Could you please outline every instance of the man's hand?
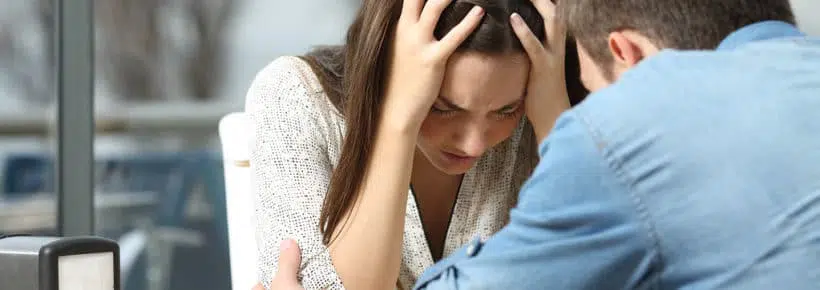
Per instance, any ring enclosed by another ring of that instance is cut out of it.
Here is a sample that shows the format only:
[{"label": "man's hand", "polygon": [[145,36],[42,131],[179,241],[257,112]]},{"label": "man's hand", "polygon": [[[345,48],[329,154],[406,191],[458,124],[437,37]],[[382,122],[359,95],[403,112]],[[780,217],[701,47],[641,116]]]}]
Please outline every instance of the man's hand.
[{"label": "man's hand", "polygon": [[[301,261],[301,254],[297,243],[293,240],[285,240],[280,245],[280,251],[278,271],[275,276],[271,284],[270,290],[303,290],[304,288],[300,284],[297,277],[300,269]],[[266,290],[260,282],[251,290]]]}]

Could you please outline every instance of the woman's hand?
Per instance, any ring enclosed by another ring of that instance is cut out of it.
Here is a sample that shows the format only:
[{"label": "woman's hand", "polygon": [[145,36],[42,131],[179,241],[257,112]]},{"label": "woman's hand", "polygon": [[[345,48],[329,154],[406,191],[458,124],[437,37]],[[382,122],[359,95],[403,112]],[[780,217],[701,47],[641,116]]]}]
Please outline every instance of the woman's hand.
[{"label": "woman's hand", "polygon": [[455,27],[440,40],[436,40],[433,33],[441,14],[453,0],[430,0],[425,4],[423,0],[404,0],[401,15],[398,21],[391,50],[385,102],[382,122],[389,122],[389,125],[404,130],[418,130],[439,94],[448,58],[479,24],[484,13],[482,8],[477,6]]},{"label": "woman's hand", "polygon": [[[440,91],[448,58],[472,32],[481,20],[483,13],[481,8],[476,8],[440,40],[436,40],[434,33],[440,15],[453,0],[431,0],[424,4],[425,0],[404,0],[390,48],[386,88],[375,139],[357,192],[352,194],[354,204],[342,219],[339,228],[334,229],[333,240],[328,246],[334,267],[346,289],[393,289],[398,280],[401,263],[402,245],[406,215],[408,191],[417,141],[422,122],[429,112]],[[375,61],[369,59],[357,61]]]},{"label": "woman's hand", "polygon": [[[286,240],[281,243],[278,267],[278,271],[275,275],[274,280],[272,281],[270,290],[305,290],[299,283],[298,278],[298,274],[300,270],[301,260],[301,255],[300,250],[296,242],[292,240]],[[266,290],[260,282],[251,290]]]},{"label": "woman's hand", "polygon": [[530,58],[531,64],[526,101],[526,114],[533,126],[539,143],[548,135],[559,115],[570,107],[566,84],[565,69],[565,53],[566,31],[564,25],[557,20],[555,4],[548,0],[530,0],[544,19],[545,30],[547,35],[543,44],[539,41],[518,14],[512,14],[511,19],[513,29]]}]

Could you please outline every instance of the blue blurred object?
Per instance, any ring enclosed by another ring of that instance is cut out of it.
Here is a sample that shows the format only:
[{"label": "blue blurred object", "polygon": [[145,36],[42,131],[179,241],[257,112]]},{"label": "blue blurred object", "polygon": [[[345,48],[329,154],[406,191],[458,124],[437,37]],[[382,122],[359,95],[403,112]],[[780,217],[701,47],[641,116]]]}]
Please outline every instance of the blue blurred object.
[{"label": "blue blurred object", "polygon": [[[230,289],[227,235],[227,217],[225,211],[224,182],[222,172],[221,154],[207,151],[196,151],[180,153],[141,154],[137,157],[124,157],[106,160],[103,175],[113,182],[105,182],[106,191],[122,190],[160,192],[158,204],[153,223],[156,228],[176,228],[193,230],[202,235],[207,242],[201,247],[171,246],[171,262],[167,280],[164,284],[171,289]],[[212,219],[205,221],[188,221],[185,214],[191,195],[199,186],[202,188],[212,213]],[[127,279],[124,290],[140,290],[149,288],[147,279],[138,278],[151,276],[146,275],[149,267],[146,255],[142,255],[130,276],[137,279]]]},{"label": "blue blurred object", "polygon": [[[168,153],[142,153],[137,155],[98,159],[96,165],[96,188],[102,195],[106,192],[149,192],[157,194],[157,207],[151,222],[156,227],[185,229],[198,232],[206,242],[202,247],[175,247],[171,253],[171,264],[167,270],[169,289],[230,289],[230,281],[227,236],[227,223],[221,153],[208,151],[193,151]],[[34,193],[54,193],[54,161],[46,154],[19,154],[7,157],[4,167],[4,193],[7,198],[21,198]],[[185,211],[191,194],[201,188],[210,207],[211,218],[207,220],[190,221],[186,219]],[[128,290],[147,290],[148,265],[144,250],[137,260],[122,288]],[[118,237],[135,229],[120,229],[99,234],[109,237]]]},{"label": "blue blurred object", "polygon": [[33,193],[42,192],[54,192],[53,182],[54,178],[53,169],[53,163],[49,156],[38,154],[18,154],[7,157],[3,167],[3,194],[8,198],[16,198]]}]

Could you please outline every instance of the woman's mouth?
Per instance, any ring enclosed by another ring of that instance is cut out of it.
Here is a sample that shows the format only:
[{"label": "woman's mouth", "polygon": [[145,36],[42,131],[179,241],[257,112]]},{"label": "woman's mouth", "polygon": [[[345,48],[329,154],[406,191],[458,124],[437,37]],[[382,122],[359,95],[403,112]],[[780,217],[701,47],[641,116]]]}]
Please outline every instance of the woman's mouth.
[{"label": "woman's mouth", "polygon": [[456,154],[442,151],[442,154],[447,161],[451,163],[462,164],[468,164],[474,162],[477,158],[478,157]]}]

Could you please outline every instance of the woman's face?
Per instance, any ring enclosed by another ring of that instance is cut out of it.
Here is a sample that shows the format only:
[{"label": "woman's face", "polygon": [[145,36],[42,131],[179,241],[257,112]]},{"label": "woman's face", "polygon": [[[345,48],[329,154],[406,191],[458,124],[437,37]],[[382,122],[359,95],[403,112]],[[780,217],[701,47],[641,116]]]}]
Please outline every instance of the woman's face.
[{"label": "woman's face", "polygon": [[522,117],[524,110],[524,100],[529,70],[529,61],[525,54],[491,56],[475,53],[455,53],[449,58],[443,83],[439,96],[422,125],[418,147],[434,167],[447,174],[463,174],[471,168],[481,155],[491,148],[510,137]]}]

